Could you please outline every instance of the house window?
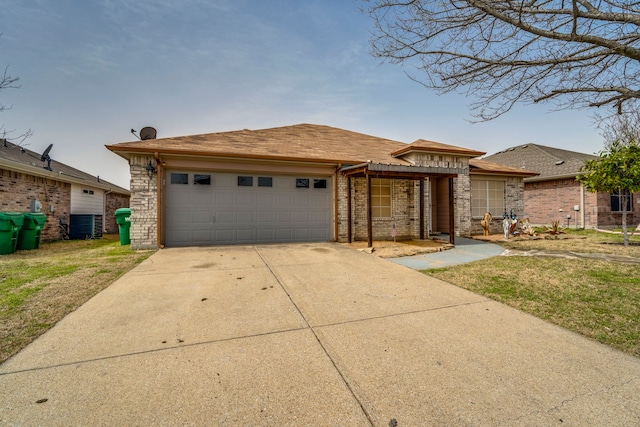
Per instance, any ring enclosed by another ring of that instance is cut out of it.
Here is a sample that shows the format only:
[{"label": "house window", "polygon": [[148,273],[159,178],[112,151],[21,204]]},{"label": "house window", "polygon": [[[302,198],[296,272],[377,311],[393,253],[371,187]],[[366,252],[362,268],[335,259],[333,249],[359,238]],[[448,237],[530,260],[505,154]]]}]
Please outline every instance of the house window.
[{"label": "house window", "polygon": [[612,192],[610,196],[611,204],[611,212],[622,212],[623,202],[622,198],[626,195],[626,207],[625,212],[632,212],[632,198],[630,192],[626,191],[622,192],[618,191],[616,192]]},{"label": "house window", "polygon": [[309,188],[309,179],[301,178],[297,178],[296,181],[296,188]]},{"label": "house window", "polygon": [[211,185],[211,176],[207,174],[194,174],[194,185]]},{"label": "house window", "polygon": [[171,184],[188,184],[188,174],[186,173],[171,173],[171,178],[170,180]]},{"label": "house window", "polygon": [[94,191],[92,190],[83,189],[83,194],[87,194],[92,195],[94,194]]},{"label": "house window", "polygon": [[314,179],[313,182],[313,188],[318,189],[323,189],[327,188],[327,180],[325,179]]},{"label": "house window", "polygon": [[371,178],[371,196],[372,216],[375,218],[390,218],[392,210],[391,201],[391,179]]},{"label": "house window", "polygon": [[495,217],[502,215],[506,211],[505,196],[505,182],[497,180],[490,180],[472,179],[471,183],[472,195],[472,217],[482,217],[488,211]]},{"label": "house window", "polygon": [[271,177],[258,177],[258,186],[261,187],[272,187],[273,185],[273,178]]},{"label": "house window", "polygon": [[237,179],[237,185],[240,186],[245,186],[252,187],[253,185],[253,177],[251,176],[238,176]]}]

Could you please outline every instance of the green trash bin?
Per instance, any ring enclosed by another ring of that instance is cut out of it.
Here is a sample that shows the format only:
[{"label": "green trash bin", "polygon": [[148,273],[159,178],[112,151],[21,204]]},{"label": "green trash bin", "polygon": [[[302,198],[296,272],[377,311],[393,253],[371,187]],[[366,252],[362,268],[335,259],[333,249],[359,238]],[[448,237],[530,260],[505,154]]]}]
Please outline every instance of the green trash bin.
[{"label": "green trash bin", "polygon": [[42,213],[23,213],[24,222],[18,236],[17,247],[18,250],[28,250],[37,249],[39,246],[42,230],[46,222],[46,215]]},{"label": "green trash bin", "polygon": [[115,211],[116,224],[118,224],[120,241],[121,245],[126,245],[130,244],[130,221],[131,209],[127,208],[120,208]]},{"label": "green trash bin", "polygon": [[19,232],[22,227],[24,220],[23,213],[7,212],[0,212],[0,255],[14,253],[16,250]]}]

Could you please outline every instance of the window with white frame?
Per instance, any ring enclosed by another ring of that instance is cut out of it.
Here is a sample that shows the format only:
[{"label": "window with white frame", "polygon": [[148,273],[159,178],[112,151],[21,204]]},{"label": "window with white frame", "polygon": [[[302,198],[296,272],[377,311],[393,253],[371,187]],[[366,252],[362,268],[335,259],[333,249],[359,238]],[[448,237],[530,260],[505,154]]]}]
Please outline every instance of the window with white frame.
[{"label": "window with white frame", "polygon": [[372,218],[389,218],[392,216],[391,193],[391,179],[371,178],[371,194]]},{"label": "window with white frame", "polygon": [[622,208],[624,201],[622,200],[625,195],[626,197],[626,208],[624,211],[631,212],[632,208],[632,198],[630,192],[626,191],[622,192],[620,190],[616,192],[612,192],[610,196],[611,204],[611,212],[623,212]]},{"label": "window with white frame", "polygon": [[505,182],[498,180],[486,180],[472,178],[471,182],[472,202],[472,217],[483,217],[486,212],[490,212],[495,217],[501,216],[506,211],[505,200]]}]

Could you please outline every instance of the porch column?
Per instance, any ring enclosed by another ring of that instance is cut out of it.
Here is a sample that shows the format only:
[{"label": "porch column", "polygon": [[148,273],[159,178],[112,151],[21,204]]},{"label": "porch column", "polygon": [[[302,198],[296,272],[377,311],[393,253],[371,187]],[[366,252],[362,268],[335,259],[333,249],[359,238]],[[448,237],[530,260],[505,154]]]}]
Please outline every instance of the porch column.
[{"label": "porch column", "polygon": [[347,176],[347,225],[348,243],[352,243],[352,192],[351,188],[352,182],[351,176]]},{"label": "porch column", "polygon": [[424,226],[425,219],[424,204],[425,189],[424,188],[424,180],[420,178],[419,183],[419,199],[420,197],[419,206],[419,219],[420,223],[419,232],[419,237],[422,241],[425,237],[424,232],[425,231]]},{"label": "porch column", "polygon": [[366,176],[367,196],[367,224],[368,244],[368,248],[371,248],[373,245],[372,240],[373,242],[372,233],[372,211],[371,188],[371,177],[368,173]]},{"label": "porch column", "polygon": [[449,244],[455,244],[455,239],[454,235],[455,231],[454,200],[453,182],[453,178],[449,177],[448,180],[449,205]]}]

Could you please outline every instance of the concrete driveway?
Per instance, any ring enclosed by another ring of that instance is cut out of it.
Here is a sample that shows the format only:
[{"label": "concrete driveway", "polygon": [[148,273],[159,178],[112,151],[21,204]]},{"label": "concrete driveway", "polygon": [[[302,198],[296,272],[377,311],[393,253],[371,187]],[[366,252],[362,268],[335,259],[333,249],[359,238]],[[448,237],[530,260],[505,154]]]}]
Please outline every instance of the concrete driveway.
[{"label": "concrete driveway", "polygon": [[390,426],[447,425],[640,425],[640,359],[634,358],[490,300],[393,263],[331,243],[167,249],[158,252],[66,318],[0,368],[0,425],[99,425]]}]

